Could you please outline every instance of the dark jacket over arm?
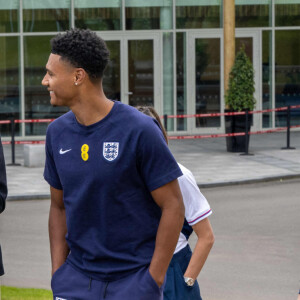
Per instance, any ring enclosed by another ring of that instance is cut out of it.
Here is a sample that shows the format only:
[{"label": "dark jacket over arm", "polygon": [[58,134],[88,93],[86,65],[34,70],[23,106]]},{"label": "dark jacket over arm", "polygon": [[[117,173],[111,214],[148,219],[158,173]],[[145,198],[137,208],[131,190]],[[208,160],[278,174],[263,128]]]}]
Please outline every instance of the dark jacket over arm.
[{"label": "dark jacket over arm", "polygon": [[5,163],[4,158],[3,149],[1,141],[1,136],[0,138],[0,214],[5,208],[5,202],[7,195],[7,189],[6,174]]},{"label": "dark jacket over arm", "polygon": [[[6,173],[4,157],[3,153],[3,149],[1,141],[1,136],[0,138],[0,214],[5,208],[5,203],[7,195],[7,190]],[[3,266],[2,262],[1,245],[0,246],[0,276],[4,274]]]}]

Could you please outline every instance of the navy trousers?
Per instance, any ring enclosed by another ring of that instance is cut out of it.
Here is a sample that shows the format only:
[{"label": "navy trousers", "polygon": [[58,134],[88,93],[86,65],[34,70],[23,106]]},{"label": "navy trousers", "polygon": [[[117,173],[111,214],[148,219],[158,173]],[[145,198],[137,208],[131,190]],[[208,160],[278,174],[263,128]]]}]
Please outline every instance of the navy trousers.
[{"label": "navy trousers", "polygon": [[199,285],[197,281],[195,283],[192,287],[187,286],[184,280],[183,276],[186,270],[192,255],[192,252],[188,244],[186,247],[174,255],[169,266],[167,273],[167,278],[166,285],[164,291],[164,300],[202,300],[200,294],[200,290]]},{"label": "navy trousers", "polygon": [[115,281],[107,282],[92,279],[74,269],[74,267],[67,263],[65,263],[54,273],[51,282],[51,286],[54,300],[163,300],[163,291],[164,285],[159,288],[159,287],[151,276],[147,267],[142,268],[137,272],[126,277]]}]

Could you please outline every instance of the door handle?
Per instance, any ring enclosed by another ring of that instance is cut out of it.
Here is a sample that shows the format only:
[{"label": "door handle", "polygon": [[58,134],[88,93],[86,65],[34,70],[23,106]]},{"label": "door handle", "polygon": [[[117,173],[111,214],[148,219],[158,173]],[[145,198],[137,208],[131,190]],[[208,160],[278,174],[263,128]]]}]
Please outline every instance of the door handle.
[{"label": "door handle", "polygon": [[133,95],[133,92],[127,92],[124,94],[129,95]]}]

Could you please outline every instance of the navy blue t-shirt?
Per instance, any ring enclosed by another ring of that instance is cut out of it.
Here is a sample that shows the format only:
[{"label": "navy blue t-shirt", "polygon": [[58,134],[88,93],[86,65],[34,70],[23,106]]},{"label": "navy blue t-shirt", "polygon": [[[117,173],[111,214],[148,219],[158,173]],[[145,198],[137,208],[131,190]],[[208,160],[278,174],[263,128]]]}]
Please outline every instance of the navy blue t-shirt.
[{"label": "navy blue t-shirt", "polygon": [[154,251],[156,235],[161,215],[161,210],[151,196],[150,192],[174,180],[183,174],[168,148],[158,124],[154,119],[143,114],[134,108],[119,102],[114,102],[112,109],[104,119],[90,126],[84,126],[78,123],[72,110],[50,124],[47,131],[46,144],[46,162],[44,174],[45,179],[52,187],[63,190],[63,198],[65,207],[68,232],[66,238],[70,251],[67,261],[80,271],[93,278],[103,280],[114,280],[125,276],[150,263]]}]

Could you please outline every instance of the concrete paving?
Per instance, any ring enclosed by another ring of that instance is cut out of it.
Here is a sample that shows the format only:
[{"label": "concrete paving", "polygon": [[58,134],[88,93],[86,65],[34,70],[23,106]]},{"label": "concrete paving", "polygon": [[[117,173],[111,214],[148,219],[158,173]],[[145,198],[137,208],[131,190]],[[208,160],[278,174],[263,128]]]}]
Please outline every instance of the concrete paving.
[{"label": "concrete paving", "polygon": [[[206,187],[219,186],[249,182],[255,182],[286,178],[300,177],[300,131],[291,132],[291,145],[297,149],[291,150],[282,150],[281,148],[286,146],[286,132],[250,136],[249,152],[254,155],[240,155],[240,153],[230,153],[226,151],[226,142],[224,138],[185,140],[170,140],[170,148],[178,162],[190,169],[193,173],[199,186]],[[24,199],[28,199],[49,198],[49,187],[43,178],[43,168],[32,168],[24,167],[24,151],[23,146],[16,146],[16,162],[21,166],[7,166],[8,187],[9,191],[8,200]],[[5,159],[7,164],[11,163],[11,148],[7,144],[4,148]]]},{"label": "concrete paving", "polygon": [[[297,179],[240,185],[200,189],[207,198],[213,210],[213,214],[209,217],[214,231],[215,243],[205,265],[198,278],[200,284],[203,300],[279,300],[296,299],[299,286],[300,246],[300,220],[299,216],[300,206],[299,196],[300,178]],[[45,288],[50,289],[50,275],[51,269],[47,226],[50,200],[8,201],[6,210],[0,217],[0,237],[6,274],[2,277],[2,284],[11,286]],[[192,248],[194,248],[197,236],[193,234],[189,241]]]}]

